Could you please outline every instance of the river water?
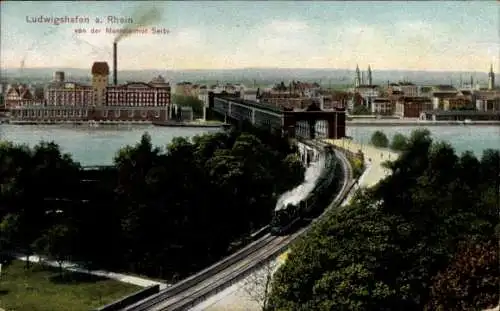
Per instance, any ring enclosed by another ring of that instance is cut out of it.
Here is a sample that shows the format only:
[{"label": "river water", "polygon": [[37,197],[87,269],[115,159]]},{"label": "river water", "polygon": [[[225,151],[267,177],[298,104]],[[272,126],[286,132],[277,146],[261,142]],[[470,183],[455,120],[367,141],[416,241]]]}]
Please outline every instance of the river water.
[{"label": "river water", "polygon": [[[23,143],[32,146],[42,140],[55,142],[61,146],[63,151],[71,154],[74,160],[78,161],[83,165],[107,165],[112,164],[113,158],[120,147],[138,142],[143,133],[148,132],[151,136],[153,144],[164,148],[173,138],[179,136],[188,137],[209,132],[217,132],[218,128],[200,128],[139,126],[105,127],[95,128],[63,126],[40,126],[0,124],[0,140],[5,140],[17,143]],[[479,157],[484,149],[489,148],[500,149],[500,126],[473,126],[461,125],[459,126],[426,126],[433,134],[434,139],[449,141],[459,153],[470,149]],[[407,134],[419,126],[384,127],[370,126],[349,126],[346,133],[361,143],[368,143],[372,134],[376,130],[381,130],[391,139],[396,132]]]},{"label": "river water", "polygon": [[353,139],[361,143],[369,143],[372,133],[377,130],[384,132],[391,141],[394,134],[399,133],[406,135],[410,134],[412,130],[419,128],[427,128],[432,133],[433,141],[446,141],[450,143],[459,154],[467,150],[473,151],[477,156],[481,156],[483,150],[489,148],[496,149],[500,149],[500,126],[473,126],[467,125],[447,126],[443,125],[437,126],[420,126],[417,125],[413,126],[352,126],[347,128],[347,135],[352,136]]}]

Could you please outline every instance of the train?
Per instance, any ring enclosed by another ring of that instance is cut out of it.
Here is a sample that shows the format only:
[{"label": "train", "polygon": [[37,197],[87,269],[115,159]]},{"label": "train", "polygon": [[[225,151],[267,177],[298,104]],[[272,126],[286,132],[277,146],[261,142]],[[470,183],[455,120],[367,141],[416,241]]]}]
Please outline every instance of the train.
[{"label": "train", "polygon": [[321,154],[324,158],[324,166],[312,190],[301,200],[295,204],[288,203],[286,206],[277,206],[273,214],[270,224],[270,233],[273,235],[285,235],[298,228],[300,224],[307,222],[319,215],[330,201],[333,193],[336,192],[332,188],[334,185],[334,179],[337,171],[338,163],[333,146],[324,146]]}]

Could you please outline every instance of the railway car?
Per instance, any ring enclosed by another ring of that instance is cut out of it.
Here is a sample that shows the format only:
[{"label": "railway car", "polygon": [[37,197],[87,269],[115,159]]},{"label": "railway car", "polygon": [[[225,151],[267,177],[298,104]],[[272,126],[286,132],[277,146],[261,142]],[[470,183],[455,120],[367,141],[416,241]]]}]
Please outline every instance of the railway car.
[{"label": "railway car", "polygon": [[331,185],[335,176],[335,173],[337,164],[334,149],[329,146],[323,149],[322,153],[324,157],[324,165],[314,187],[308,195],[299,202],[295,204],[289,204],[284,207],[282,206],[277,208],[274,213],[270,226],[271,234],[278,235],[286,234],[294,230],[301,224],[303,220],[307,220],[318,215],[323,209],[328,200],[331,196]]}]

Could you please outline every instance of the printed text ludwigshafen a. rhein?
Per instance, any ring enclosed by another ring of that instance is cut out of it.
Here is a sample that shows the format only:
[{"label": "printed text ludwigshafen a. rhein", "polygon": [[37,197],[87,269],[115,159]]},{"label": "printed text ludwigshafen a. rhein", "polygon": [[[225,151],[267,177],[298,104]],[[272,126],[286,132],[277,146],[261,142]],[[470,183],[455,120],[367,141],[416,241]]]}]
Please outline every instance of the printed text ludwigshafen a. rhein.
[{"label": "printed text ludwigshafen a. rhein", "polygon": [[86,16],[66,16],[56,17],[40,15],[41,16],[26,16],[26,22],[29,23],[52,24],[56,25],[63,24],[89,24],[90,22],[90,17]]}]

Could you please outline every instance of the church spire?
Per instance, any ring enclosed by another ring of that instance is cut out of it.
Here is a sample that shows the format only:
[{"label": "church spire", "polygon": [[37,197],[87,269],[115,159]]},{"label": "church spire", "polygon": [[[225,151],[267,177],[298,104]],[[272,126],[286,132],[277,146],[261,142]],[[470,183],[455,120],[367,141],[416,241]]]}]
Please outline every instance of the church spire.
[{"label": "church spire", "polygon": [[490,67],[490,71],[488,75],[488,89],[491,90],[495,89],[495,75],[493,71],[493,64],[491,64]]},{"label": "church spire", "polygon": [[355,79],[354,83],[355,87],[359,87],[360,86],[362,82],[361,81],[361,76],[358,64],[356,66]]},{"label": "church spire", "polygon": [[372,66],[368,65],[367,77],[368,81],[367,80],[368,84],[369,85],[371,86],[373,81],[372,80],[372,72],[371,67]]}]

